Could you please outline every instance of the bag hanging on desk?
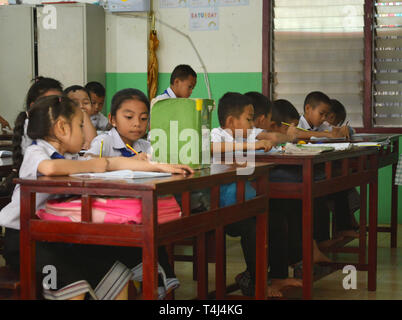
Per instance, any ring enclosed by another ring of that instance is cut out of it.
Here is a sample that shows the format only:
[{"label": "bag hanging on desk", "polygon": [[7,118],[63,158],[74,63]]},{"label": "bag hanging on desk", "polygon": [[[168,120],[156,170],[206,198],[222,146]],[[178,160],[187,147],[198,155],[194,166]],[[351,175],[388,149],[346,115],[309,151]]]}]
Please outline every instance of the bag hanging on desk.
[{"label": "bag hanging on desk", "polygon": [[[138,198],[97,197],[92,197],[92,222],[97,223],[132,224],[142,224],[142,199]],[[36,214],[40,219],[45,220],[77,222],[81,222],[81,197],[72,197],[68,198],[48,200],[44,209],[37,210]],[[159,197],[157,201],[158,211],[158,223],[163,223],[177,219],[181,216],[181,209],[176,200],[173,196]]]}]

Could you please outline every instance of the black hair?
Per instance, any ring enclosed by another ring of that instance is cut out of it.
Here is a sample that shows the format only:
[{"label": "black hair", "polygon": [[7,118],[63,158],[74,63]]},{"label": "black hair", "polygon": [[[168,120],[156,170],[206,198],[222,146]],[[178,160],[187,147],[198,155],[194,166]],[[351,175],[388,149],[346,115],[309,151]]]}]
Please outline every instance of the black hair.
[{"label": "black hair", "polygon": [[15,123],[12,141],[13,153],[12,157],[13,161],[13,168],[11,174],[7,177],[5,183],[0,187],[0,191],[7,190],[10,194],[14,187],[13,179],[19,176],[19,170],[23,160],[21,144],[24,133],[24,125],[27,118],[29,119],[27,130],[27,135],[33,140],[46,138],[51,134],[51,130],[55,120],[56,120],[61,116],[70,121],[77,109],[76,103],[72,100],[66,97],[53,95],[38,98],[29,110],[21,112],[17,117]]},{"label": "black hair", "polygon": [[132,88],[128,88],[119,91],[114,95],[111,102],[111,106],[110,115],[112,116],[116,116],[117,111],[119,110],[123,102],[127,101],[128,100],[137,100],[143,102],[146,106],[149,114],[150,108],[150,103],[146,95],[141,91],[137,89]]},{"label": "black hair", "polygon": [[335,114],[336,124],[337,125],[342,125],[344,122],[346,118],[346,110],[343,104],[339,102],[339,101],[335,99],[331,99],[331,112]]},{"label": "black hair", "polygon": [[177,79],[181,80],[185,80],[190,76],[197,78],[197,75],[195,71],[188,65],[183,64],[181,65],[176,66],[171,74],[170,80],[170,84],[173,85],[175,80]]},{"label": "black hair", "polygon": [[33,80],[34,82],[28,91],[26,98],[26,110],[29,110],[31,104],[33,103],[40,97],[48,91],[51,90],[59,90],[62,94],[63,90],[62,84],[59,81],[52,78],[42,77],[43,76],[38,76]]},{"label": "black hair", "polygon": [[272,107],[272,116],[271,121],[275,122],[278,126],[281,126],[282,122],[290,123],[294,120],[299,120],[300,116],[297,110],[292,103],[287,100],[281,99],[274,101]]},{"label": "black hair", "polygon": [[268,114],[272,112],[272,104],[270,100],[264,95],[258,92],[248,92],[244,94],[252,100],[252,104],[254,108],[254,120],[261,116],[261,115],[268,116]]},{"label": "black hair", "polygon": [[101,83],[94,81],[90,82],[88,82],[85,86],[85,87],[88,91],[93,93],[97,96],[100,97],[105,97],[105,95],[106,91],[104,86]]},{"label": "black hair", "polygon": [[70,92],[81,91],[82,91],[86,92],[88,96],[90,101],[91,101],[90,94],[88,90],[84,87],[79,85],[74,85],[70,86],[63,91],[63,94],[67,96]]},{"label": "black hair", "polygon": [[311,106],[313,109],[317,107],[319,104],[323,103],[329,105],[327,106],[331,106],[331,102],[330,99],[325,93],[317,91],[313,91],[315,92],[310,92],[306,97],[304,103],[304,111],[307,104]]},{"label": "black hair", "polygon": [[57,90],[61,93],[63,92],[63,88],[61,82],[55,79],[46,77],[39,76],[32,80],[33,82],[26,95],[25,107],[27,111],[21,112],[16,118],[13,132],[13,167],[12,171],[0,185],[0,195],[11,195],[14,187],[13,179],[18,177],[19,169],[23,159],[22,155],[21,146],[22,136],[24,133],[24,128],[25,120],[27,117],[27,113],[31,108],[31,104],[33,104],[45,93],[50,90]]},{"label": "black hair", "polygon": [[252,99],[247,96],[239,93],[233,92],[228,92],[219,100],[218,107],[218,116],[219,122],[221,127],[224,128],[226,121],[229,116],[233,116],[237,118],[243,113],[246,106],[248,105],[252,105]]}]

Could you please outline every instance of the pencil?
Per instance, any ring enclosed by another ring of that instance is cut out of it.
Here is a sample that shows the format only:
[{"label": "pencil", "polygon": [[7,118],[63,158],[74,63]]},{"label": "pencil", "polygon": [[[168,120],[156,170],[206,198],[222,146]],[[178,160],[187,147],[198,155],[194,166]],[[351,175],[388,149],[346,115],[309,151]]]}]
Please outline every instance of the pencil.
[{"label": "pencil", "polygon": [[103,138],[101,141],[100,151],[99,158],[103,157],[102,156],[103,144]]},{"label": "pencil", "polygon": [[[297,129],[308,132],[309,130],[303,128],[297,127]],[[282,124],[287,126],[291,126],[289,123],[283,122],[282,123]]]},{"label": "pencil", "polygon": [[138,155],[138,152],[132,148],[129,144],[126,144],[127,147],[131,150],[137,155]]}]

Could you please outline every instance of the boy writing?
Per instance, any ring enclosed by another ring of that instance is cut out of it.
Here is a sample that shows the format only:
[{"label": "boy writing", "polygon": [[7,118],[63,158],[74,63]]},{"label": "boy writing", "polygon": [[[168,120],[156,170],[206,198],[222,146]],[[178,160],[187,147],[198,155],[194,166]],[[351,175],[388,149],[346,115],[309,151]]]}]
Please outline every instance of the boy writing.
[{"label": "boy writing", "polygon": [[[212,150],[221,151],[231,151],[236,150],[240,151],[262,149],[269,151],[275,143],[268,140],[262,140],[256,141],[256,131],[254,127],[254,115],[253,100],[246,96],[239,93],[228,92],[220,100],[218,106],[218,114],[219,122],[221,127],[213,129],[211,133]],[[236,282],[244,295],[253,296],[255,291],[256,249],[255,251],[256,241],[256,223],[255,219],[248,219],[243,221],[232,224],[225,227],[225,232],[232,237],[241,237],[241,245],[247,268],[245,271],[236,276]],[[282,297],[281,289],[290,286],[301,286],[301,281],[294,279],[285,278],[287,279],[270,279],[271,283],[268,287],[268,295],[272,297]],[[236,202],[236,184],[221,185],[220,192],[220,207],[230,206]],[[245,200],[255,197],[256,193],[250,182],[247,182],[245,186]],[[270,261],[273,261],[272,257],[270,252]]]},{"label": "boy writing", "polygon": [[263,140],[261,138],[261,131],[254,129],[254,107],[250,98],[242,94],[229,92],[224,95],[219,102],[218,115],[220,126],[219,128],[214,128],[211,132],[212,150],[220,150],[221,152],[242,151],[263,149],[264,151],[268,151],[273,147],[274,143],[268,140]]},{"label": "boy writing", "polygon": [[326,124],[327,116],[331,110],[331,102],[329,97],[323,93],[316,91],[317,92],[312,92],[307,95],[304,102],[304,115],[300,116],[298,127],[313,132],[299,132],[298,138],[311,138],[312,136],[319,137],[328,137],[332,138],[343,137],[349,137],[349,131],[347,126],[340,127],[330,126],[327,122]]}]

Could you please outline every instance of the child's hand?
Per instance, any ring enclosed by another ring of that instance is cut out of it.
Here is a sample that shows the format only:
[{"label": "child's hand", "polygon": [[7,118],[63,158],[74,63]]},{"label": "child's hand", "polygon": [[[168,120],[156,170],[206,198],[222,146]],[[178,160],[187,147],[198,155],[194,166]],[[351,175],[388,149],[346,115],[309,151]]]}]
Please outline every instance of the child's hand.
[{"label": "child's hand", "polygon": [[299,132],[301,132],[297,128],[293,122],[288,128],[286,133],[289,139],[289,141],[293,141],[297,139],[298,137]]},{"label": "child's hand", "polygon": [[349,138],[349,130],[347,126],[343,126],[341,127],[333,127],[331,133],[332,137],[336,138],[343,137]]},{"label": "child's hand", "polygon": [[264,152],[267,152],[271,150],[274,144],[271,141],[267,140],[260,140],[255,143],[255,149],[258,150],[264,149]]},{"label": "child's hand", "polygon": [[91,104],[83,104],[80,106],[82,111],[87,114],[89,115],[87,116],[93,116],[91,115],[95,114],[95,107]]},{"label": "child's hand", "polygon": [[185,175],[194,173],[194,170],[188,166],[187,165],[175,164],[165,164],[157,163],[156,166],[159,171],[164,172],[172,173],[177,174],[183,174]]},{"label": "child's hand", "polygon": [[138,160],[147,161],[149,161],[149,156],[146,154],[148,153],[142,152],[140,153],[134,157]]}]

